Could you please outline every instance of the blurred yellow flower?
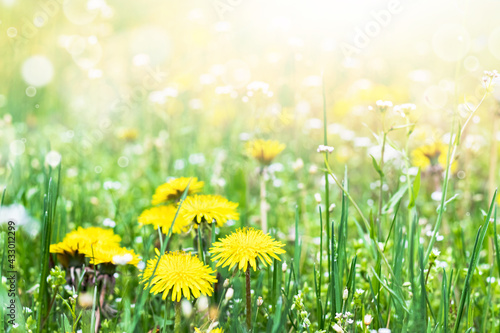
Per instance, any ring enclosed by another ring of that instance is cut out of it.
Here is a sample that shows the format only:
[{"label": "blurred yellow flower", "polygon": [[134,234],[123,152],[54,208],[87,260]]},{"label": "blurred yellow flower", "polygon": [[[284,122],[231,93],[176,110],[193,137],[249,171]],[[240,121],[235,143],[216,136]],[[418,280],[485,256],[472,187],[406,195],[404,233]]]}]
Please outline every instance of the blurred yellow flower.
[{"label": "blurred yellow flower", "polygon": [[166,183],[159,186],[156,190],[154,196],[153,194],[152,203],[153,205],[157,205],[172,200],[179,200],[184,192],[189,183],[189,188],[188,193],[189,195],[200,192],[204,185],[204,181],[200,181],[195,177],[181,177],[172,179]]},{"label": "blurred yellow flower", "polygon": [[71,258],[76,259],[75,264],[79,264],[85,252],[97,243],[104,244],[108,246],[118,246],[121,240],[120,236],[114,234],[113,229],[105,229],[98,227],[93,227],[85,228],[79,227],[78,229],[67,234],[64,238],[62,242],[50,245],[50,253],[56,253],[60,262],[66,267],[70,262]]},{"label": "blurred yellow flower", "polygon": [[85,256],[90,259],[90,263],[95,265],[102,264],[123,265],[130,264],[136,266],[140,261],[140,257],[133,251],[115,244],[108,244],[101,242],[103,243],[98,243],[88,248],[84,252]]},{"label": "blurred yellow flower", "polygon": [[[424,169],[431,166],[435,166],[439,165],[444,168],[446,168],[448,145],[441,142],[434,142],[434,143],[427,145],[422,146],[416,149],[412,153],[412,162],[414,166]],[[456,168],[456,163],[452,163],[451,169],[453,172]]]},{"label": "blurred yellow flower", "polygon": [[[155,229],[162,228],[162,232],[166,234],[169,232],[171,226],[176,214],[177,210],[177,205],[161,205],[148,209],[144,210],[138,219],[139,225],[153,225]],[[183,219],[181,214],[178,214],[173,227],[172,232],[178,234],[186,231],[188,222],[184,219]]]},{"label": "blurred yellow flower", "polygon": [[194,227],[203,222],[211,224],[214,220],[219,227],[224,225],[228,220],[239,220],[239,214],[236,210],[238,203],[234,203],[219,195],[196,195],[188,198],[182,203],[180,213],[184,221],[194,222]]},{"label": "blurred yellow flower", "polygon": [[285,244],[275,240],[268,234],[264,234],[261,230],[251,228],[240,229],[218,242],[215,242],[209,252],[212,254],[212,261],[219,260],[217,267],[221,266],[223,267],[230,266],[229,269],[231,269],[238,264],[238,269],[246,271],[249,264],[256,271],[256,259],[258,258],[263,265],[272,264],[271,257],[280,260],[277,254],[282,254],[286,251],[280,248]]},{"label": "blurred yellow flower", "polygon": [[170,292],[172,301],[180,301],[183,295],[188,300],[192,297],[197,298],[202,295],[211,296],[213,292],[213,288],[212,284],[217,281],[214,271],[209,266],[204,264],[198,257],[184,252],[174,252],[166,253],[160,256],[159,250],[155,248],[156,258],[148,260],[146,268],[140,275],[141,283],[145,284],[144,290],[148,287],[148,283],[158,262],[155,273],[151,281],[152,286],[150,292],[155,295],[159,293],[163,293],[162,298],[166,299]]},{"label": "blurred yellow flower", "polygon": [[127,141],[135,141],[138,137],[138,130],[134,128],[125,128],[118,131],[117,136],[120,139]]},{"label": "blurred yellow flower", "polygon": [[274,158],[284,150],[286,146],[278,141],[257,139],[247,143],[247,150],[248,154],[263,164],[266,165],[270,164]]}]

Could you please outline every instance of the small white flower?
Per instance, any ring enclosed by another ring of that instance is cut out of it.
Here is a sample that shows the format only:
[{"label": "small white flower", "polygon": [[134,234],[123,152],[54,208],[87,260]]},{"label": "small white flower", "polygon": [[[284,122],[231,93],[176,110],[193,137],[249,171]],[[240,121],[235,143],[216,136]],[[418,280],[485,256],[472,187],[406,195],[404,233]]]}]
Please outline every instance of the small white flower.
[{"label": "small white flower", "polygon": [[287,271],[287,265],[286,260],[284,263],[283,261],[282,267],[282,271],[285,272]]},{"label": "small white flower", "polygon": [[257,300],[257,305],[258,307],[262,306],[263,302],[264,302],[262,297],[260,295]]},{"label": "small white flower", "polygon": [[116,226],[116,222],[109,218],[107,218],[103,221],[103,225],[107,227],[114,228]]},{"label": "small white flower", "polygon": [[333,330],[338,333],[342,333],[345,331],[337,324],[336,323],[333,327]]},{"label": "small white flower", "polygon": [[369,314],[367,314],[364,316],[364,320],[363,320],[365,325],[368,326],[370,325],[373,319],[373,316]]},{"label": "small white flower", "polygon": [[317,149],[317,152],[320,153],[329,153],[331,154],[334,150],[334,148],[330,146],[323,145],[319,145]]},{"label": "small white flower", "polygon": [[294,171],[297,171],[303,168],[304,167],[304,163],[302,159],[300,158],[297,159],[297,160],[292,163],[292,167]]},{"label": "small white flower", "polygon": [[124,265],[128,264],[132,259],[133,261],[133,256],[129,253],[127,253],[123,255],[117,255],[113,256],[112,260],[114,264],[120,265]]}]

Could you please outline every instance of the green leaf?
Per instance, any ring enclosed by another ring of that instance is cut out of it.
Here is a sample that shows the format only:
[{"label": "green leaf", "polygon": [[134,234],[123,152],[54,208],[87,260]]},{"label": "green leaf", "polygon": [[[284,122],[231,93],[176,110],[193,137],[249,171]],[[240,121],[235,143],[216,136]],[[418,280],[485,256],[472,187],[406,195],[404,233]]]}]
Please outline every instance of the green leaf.
[{"label": "green leaf", "polygon": [[370,155],[372,159],[372,163],[375,170],[376,170],[380,177],[384,177],[384,174],[382,170],[376,160],[372,155]]},{"label": "green leaf", "polygon": [[421,171],[419,167],[417,175],[415,177],[412,188],[411,194],[410,201],[408,205],[408,209],[415,207],[416,202],[416,198],[417,198],[419,193],[421,182]]}]

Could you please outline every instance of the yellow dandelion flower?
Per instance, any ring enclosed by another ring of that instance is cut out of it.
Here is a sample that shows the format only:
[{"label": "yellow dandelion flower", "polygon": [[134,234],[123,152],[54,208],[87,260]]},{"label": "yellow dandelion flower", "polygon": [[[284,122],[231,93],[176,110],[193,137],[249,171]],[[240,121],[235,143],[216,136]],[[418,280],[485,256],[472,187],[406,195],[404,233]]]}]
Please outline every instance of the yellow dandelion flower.
[{"label": "yellow dandelion flower", "polygon": [[156,190],[154,196],[153,194],[152,203],[153,205],[157,205],[172,200],[179,200],[189,183],[188,194],[192,194],[200,192],[203,187],[204,183],[203,181],[198,181],[197,177],[182,177],[173,179],[164,184],[160,185]]},{"label": "yellow dandelion flower", "polygon": [[[412,153],[412,162],[414,166],[424,169],[430,166],[435,166],[439,165],[445,168],[447,160],[448,145],[440,142],[434,142],[434,143],[427,145],[422,146],[416,149]],[[452,163],[451,171],[453,172],[456,168],[456,163]]]},{"label": "yellow dandelion flower", "polygon": [[248,154],[263,164],[266,165],[270,164],[274,158],[284,150],[286,146],[278,141],[257,139],[252,141],[248,142],[247,146],[247,150]]},{"label": "yellow dandelion flower", "polygon": [[[177,205],[162,205],[147,209],[139,216],[138,221],[140,225],[153,225],[155,229],[162,228],[162,232],[166,234],[169,232],[171,226],[176,214],[177,210]],[[187,231],[188,226],[188,222],[182,218],[181,214],[178,214],[173,227],[172,232],[175,233],[181,233]]]},{"label": "yellow dandelion flower", "polygon": [[102,264],[123,265],[130,264],[136,266],[140,261],[140,257],[133,251],[115,244],[98,243],[87,249],[84,252],[86,257],[90,258],[90,263],[95,265]]},{"label": "yellow dandelion flower", "polygon": [[219,227],[224,225],[229,220],[239,220],[239,214],[236,210],[238,203],[228,201],[227,199],[217,195],[196,195],[188,198],[182,203],[180,213],[182,216],[183,220],[195,223],[195,227],[202,222],[212,223],[214,219]]},{"label": "yellow dandelion flower", "polygon": [[172,301],[180,301],[183,295],[188,301],[192,296],[197,299],[201,295],[211,296],[213,292],[213,285],[217,280],[215,276],[215,271],[201,261],[198,257],[188,253],[178,251],[174,252],[166,253],[160,256],[159,250],[155,248],[156,258],[148,260],[146,267],[140,275],[141,281],[145,285],[144,289],[148,288],[148,283],[158,262],[159,262],[154,276],[151,281],[152,286],[150,292],[155,295],[159,293],[163,293],[162,298],[165,300],[170,292]]},{"label": "yellow dandelion flower", "polygon": [[62,242],[50,245],[50,252],[53,253],[74,255],[77,252],[81,253],[94,244],[98,242],[112,243],[119,244],[121,237],[115,234],[112,229],[105,229],[98,227],[93,227],[85,228],[79,227],[78,229],[67,234],[64,238]]},{"label": "yellow dandelion flower", "polygon": [[82,261],[85,251],[94,245],[98,243],[110,245],[118,245],[121,240],[120,236],[114,234],[113,229],[105,229],[98,227],[93,227],[85,228],[79,227],[78,229],[69,233],[64,237],[63,241],[56,244],[50,244],[50,253],[56,253],[60,262],[66,267],[71,261],[73,257],[74,263],[78,265]]},{"label": "yellow dandelion flower", "polygon": [[221,266],[223,267],[230,266],[229,269],[231,269],[238,264],[238,269],[246,271],[249,263],[255,272],[257,257],[264,266],[272,263],[271,257],[280,260],[277,254],[282,254],[286,251],[280,248],[285,244],[275,240],[268,234],[264,234],[261,230],[250,228],[240,229],[218,242],[215,242],[209,252],[212,254],[212,261],[219,260],[217,267]]},{"label": "yellow dandelion flower", "polygon": [[[221,328],[217,328],[213,329],[209,331],[206,332],[208,333],[224,333],[224,330]],[[195,329],[194,327],[195,333],[201,333],[203,332],[199,329],[195,327]]]}]

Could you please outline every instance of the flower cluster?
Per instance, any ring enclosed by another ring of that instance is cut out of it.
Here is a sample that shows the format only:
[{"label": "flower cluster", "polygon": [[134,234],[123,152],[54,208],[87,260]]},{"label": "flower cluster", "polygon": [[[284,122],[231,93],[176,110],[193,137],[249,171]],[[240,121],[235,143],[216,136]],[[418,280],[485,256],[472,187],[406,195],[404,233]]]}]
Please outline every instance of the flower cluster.
[{"label": "flower cluster", "polygon": [[[157,188],[153,197],[152,203],[157,206],[144,210],[138,219],[139,225],[153,225],[155,229],[161,228],[166,235],[172,227],[172,233],[180,234],[187,231],[193,227],[196,228],[202,223],[210,224],[214,221],[219,227],[224,225],[229,220],[239,220],[239,215],[236,209],[238,204],[234,203],[219,195],[205,195],[195,194],[202,190],[204,183],[196,178],[183,177],[181,178],[173,179]],[[180,200],[182,195],[189,185],[188,195],[182,203]]]}]

